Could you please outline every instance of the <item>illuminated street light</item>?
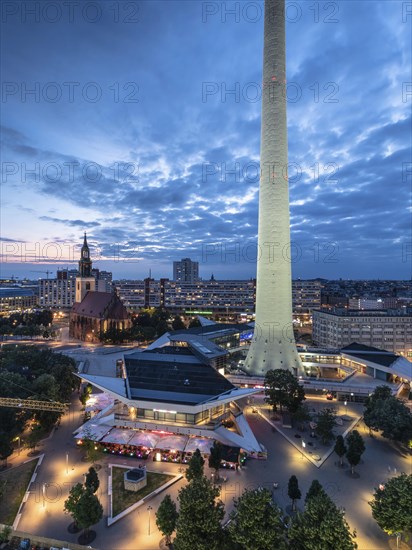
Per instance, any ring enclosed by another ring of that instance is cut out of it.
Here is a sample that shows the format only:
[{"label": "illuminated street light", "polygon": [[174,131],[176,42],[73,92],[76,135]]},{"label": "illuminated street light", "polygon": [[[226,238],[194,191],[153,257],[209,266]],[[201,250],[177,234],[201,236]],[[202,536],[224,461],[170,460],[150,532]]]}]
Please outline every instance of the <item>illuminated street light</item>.
[{"label": "illuminated street light", "polygon": [[345,399],[344,403],[345,407],[345,415],[347,415],[347,402]]},{"label": "illuminated street light", "polygon": [[68,474],[68,466],[69,454],[67,450],[66,455],[66,474]]},{"label": "illuminated street light", "polygon": [[148,534],[150,537],[150,526],[151,510],[153,509],[150,505],[147,507],[148,515]]},{"label": "illuminated street light", "polygon": [[302,442],[302,460],[303,458],[303,450],[305,449],[306,445],[305,441],[302,439],[301,444]]},{"label": "illuminated street light", "polygon": [[43,483],[42,486],[42,494],[43,504],[43,508],[45,508],[45,495],[46,483]]},{"label": "illuminated street light", "polygon": [[17,436],[14,440],[14,441],[18,441],[18,455],[20,455],[21,447],[21,440],[20,436]]}]

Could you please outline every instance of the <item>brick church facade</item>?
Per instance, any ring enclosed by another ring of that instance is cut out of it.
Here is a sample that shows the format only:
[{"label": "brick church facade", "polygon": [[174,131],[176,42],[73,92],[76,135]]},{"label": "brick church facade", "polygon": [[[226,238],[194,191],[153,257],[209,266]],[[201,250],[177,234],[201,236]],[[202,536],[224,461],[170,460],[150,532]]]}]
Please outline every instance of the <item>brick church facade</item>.
[{"label": "brick church facade", "polygon": [[123,330],[130,328],[132,324],[130,317],[125,307],[119,298],[116,293],[98,292],[95,289],[95,281],[91,274],[92,266],[92,262],[90,258],[90,253],[85,233],[84,242],[81,251],[81,258],[79,262],[79,272],[80,276],[76,279],[76,300],[70,313],[69,334],[72,338],[95,343],[100,342],[100,334],[112,329]]}]

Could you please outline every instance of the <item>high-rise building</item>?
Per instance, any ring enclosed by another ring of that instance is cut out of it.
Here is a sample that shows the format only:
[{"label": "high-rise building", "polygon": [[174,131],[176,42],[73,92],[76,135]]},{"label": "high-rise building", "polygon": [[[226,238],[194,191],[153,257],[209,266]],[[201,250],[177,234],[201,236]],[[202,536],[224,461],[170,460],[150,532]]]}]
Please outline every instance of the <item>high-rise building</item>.
[{"label": "high-rise building", "polygon": [[191,283],[195,282],[199,280],[199,263],[193,261],[189,258],[184,258],[180,261],[173,261],[173,280],[175,281]]},{"label": "high-rise building", "polygon": [[256,316],[254,336],[245,363],[245,369],[250,375],[263,376],[269,369],[287,369],[297,375],[304,375],[304,370],[294,340],[292,317],[291,262],[289,197],[287,171],[288,161],[286,104],[285,21],[285,0],[265,0],[264,23],[263,81],[261,128],[260,183],[259,204],[257,278],[256,301]]}]

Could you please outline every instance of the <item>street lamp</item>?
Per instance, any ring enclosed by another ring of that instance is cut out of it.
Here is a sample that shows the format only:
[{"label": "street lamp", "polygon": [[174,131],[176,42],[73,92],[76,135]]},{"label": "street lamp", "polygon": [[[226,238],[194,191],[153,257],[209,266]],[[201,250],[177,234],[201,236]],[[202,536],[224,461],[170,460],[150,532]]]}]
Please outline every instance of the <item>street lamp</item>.
[{"label": "street lamp", "polygon": [[345,415],[347,415],[347,402],[345,399],[344,403],[345,407]]},{"label": "street lamp", "polygon": [[45,495],[46,483],[43,483],[42,486],[42,492],[43,504],[43,508],[45,508]]},{"label": "street lamp", "polygon": [[66,476],[68,473],[68,467],[69,453],[70,452],[66,451]]},{"label": "street lamp", "polygon": [[303,450],[305,449],[306,445],[305,441],[302,439],[302,454],[301,458],[303,459]]},{"label": "street lamp", "polygon": [[20,436],[18,436],[13,440],[16,441],[17,439],[18,443],[18,455],[20,455],[21,447],[21,440]]},{"label": "street lamp", "polygon": [[147,507],[148,515],[148,534],[150,537],[150,517],[151,517],[150,515],[152,509],[153,509],[150,505]]}]

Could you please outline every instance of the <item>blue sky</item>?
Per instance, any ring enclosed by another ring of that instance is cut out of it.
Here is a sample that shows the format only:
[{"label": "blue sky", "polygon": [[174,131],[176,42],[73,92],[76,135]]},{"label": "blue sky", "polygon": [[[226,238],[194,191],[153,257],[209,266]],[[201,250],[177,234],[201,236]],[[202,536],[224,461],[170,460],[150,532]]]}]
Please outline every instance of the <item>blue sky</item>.
[{"label": "blue sky", "polygon": [[[260,104],[263,30],[263,2],[150,1],[139,2],[3,3],[1,63],[2,73],[2,214],[1,218],[2,276],[43,276],[31,272],[73,265],[78,258],[83,231],[87,231],[96,267],[112,270],[114,277],[142,278],[151,270],[154,277],[172,275],[172,261],[186,256],[199,261],[203,278],[245,278],[255,276],[260,126]],[[412,163],[411,154],[411,35],[412,7],[409,2],[379,1],[303,2],[287,2],[287,78],[290,197],[294,277],[359,278],[410,278],[412,257],[411,208]],[[37,13],[27,11],[35,3]]]}]

